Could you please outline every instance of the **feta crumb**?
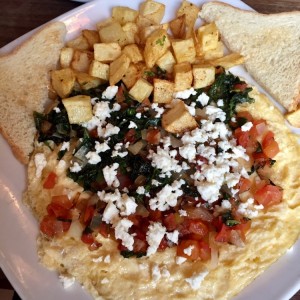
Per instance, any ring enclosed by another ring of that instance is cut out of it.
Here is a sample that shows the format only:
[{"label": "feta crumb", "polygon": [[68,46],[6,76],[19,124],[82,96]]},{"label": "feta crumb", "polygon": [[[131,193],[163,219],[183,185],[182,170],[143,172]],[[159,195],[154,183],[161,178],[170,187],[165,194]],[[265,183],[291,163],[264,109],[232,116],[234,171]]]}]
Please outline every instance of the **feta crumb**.
[{"label": "feta crumb", "polygon": [[196,102],[200,102],[200,103],[203,107],[207,105],[209,101],[209,96],[203,92],[204,93],[200,94],[196,100]]},{"label": "feta crumb", "polygon": [[177,256],[176,259],[176,264],[180,265],[180,264],[184,263],[187,259],[187,258],[181,256]]},{"label": "feta crumb", "polygon": [[101,161],[101,157],[99,156],[97,152],[93,151],[90,151],[85,155],[88,160],[88,163],[91,164],[97,164]]},{"label": "feta crumb", "polygon": [[104,92],[102,94],[102,98],[111,100],[112,99],[115,97],[118,91],[118,86],[108,86]]},{"label": "feta crumb", "polygon": [[187,216],[187,212],[186,211],[181,209],[181,210],[178,211],[180,216],[185,217],[183,216]]},{"label": "feta crumb", "polygon": [[130,123],[128,127],[129,128],[137,128],[136,122],[135,124],[133,121],[130,121]]},{"label": "feta crumb", "polygon": [[97,257],[99,258],[93,258],[92,261],[96,263],[102,262],[103,261],[103,257],[101,256]]},{"label": "feta crumb", "polygon": [[103,261],[105,262],[103,263],[110,263],[111,261],[110,255],[106,255]]},{"label": "feta crumb", "polygon": [[186,159],[190,162],[191,162],[195,159],[196,155],[196,149],[195,145],[191,144],[186,144],[181,147],[179,147],[179,153],[182,157]]},{"label": "feta crumb", "polygon": [[180,91],[178,92],[173,95],[174,98],[187,99],[192,95],[196,95],[198,93],[193,89],[195,88],[191,88],[186,90]]},{"label": "feta crumb", "polygon": [[174,232],[167,232],[166,235],[167,239],[175,244],[178,244],[179,231],[177,230],[172,231]]},{"label": "feta crumb", "polygon": [[65,290],[66,289],[67,289],[71,287],[75,282],[75,278],[73,277],[69,277],[61,275],[59,275],[59,279]]},{"label": "feta crumb", "polygon": [[170,273],[166,266],[163,266],[161,272],[162,277],[168,278],[169,276],[170,278]]},{"label": "feta crumb", "polygon": [[67,152],[70,148],[70,142],[63,142],[62,147],[61,145],[60,151],[62,151],[67,150]]},{"label": "feta crumb", "polygon": [[220,107],[224,106],[224,101],[221,99],[220,98],[217,102],[217,106]]},{"label": "feta crumb", "polygon": [[54,107],[54,109],[53,109],[56,113],[60,113],[61,111],[59,107]]},{"label": "feta crumb", "polygon": [[80,172],[82,168],[81,167],[77,162],[74,162],[73,166],[70,167],[70,171],[74,173],[76,173]]},{"label": "feta crumb", "polygon": [[241,130],[244,132],[248,131],[253,127],[253,123],[251,122],[246,122],[242,127],[241,125]]},{"label": "feta crumb", "polygon": [[101,145],[97,140],[95,143],[95,151],[98,153],[104,152],[110,149],[110,148],[106,142],[101,143]]},{"label": "feta crumb", "polygon": [[146,236],[146,241],[148,242],[149,246],[147,250],[147,256],[149,256],[155,253],[156,253],[157,250],[166,232],[166,228],[160,223],[159,222],[155,222],[151,224],[150,223]]},{"label": "feta crumb", "polygon": [[142,115],[141,113],[138,113],[134,116],[136,116],[136,118],[140,119]]},{"label": "feta crumb", "polygon": [[162,114],[163,114],[165,109],[163,108],[165,107],[160,107],[159,108],[158,103],[153,103],[152,102],[151,107],[156,113],[157,114],[153,117],[158,118],[160,118]]},{"label": "feta crumb", "polygon": [[116,224],[115,229],[115,235],[116,239],[120,239],[122,241],[122,245],[128,249],[130,251],[134,250],[133,249],[134,239],[128,232],[129,228],[133,225],[133,222],[125,218],[123,219],[122,219]]},{"label": "feta crumb", "polygon": [[160,184],[160,182],[154,179],[152,179],[151,184],[155,186],[159,186]]},{"label": "feta crumb", "polygon": [[116,177],[117,173],[117,169],[118,169],[119,165],[118,163],[114,163],[114,164],[110,166],[105,166],[107,167],[103,168],[103,172],[104,178],[108,186],[118,187],[120,184],[118,178]]},{"label": "feta crumb", "polygon": [[189,255],[187,256],[191,256],[192,252],[192,251],[194,248],[194,246],[192,245],[188,247],[183,250],[184,254]]},{"label": "feta crumb", "polygon": [[155,264],[152,269],[152,277],[153,281],[158,281],[161,277],[161,273],[158,265],[156,264]]},{"label": "feta crumb", "polygon": [[34,161],[36,169],[36,174],[35,174],[37,178],[40,178],[42,174],[42,172],[44,168],[47,164],[46,158],[44,154],[45,153],[37,153],[34,158]]},{"label": "feta crumb", "polygon": [[91,99],[91,104],[94,106],[96,103],[97,100],[98,102],[99,98],[98,97],[94,97],[92,98]]},{"label": "feta crumb", "polygon": [[192,277],[188,278],[185,279],[186,282],[190,284],[190,285],[193,290],[197,290],[200,286],[205,277],[207,276],[208,272],[209,271],[206,271],[199,274],[194,273]]},{"label": "feta crumb", "polygon": [[103,221],[109,224],[113,224],[117,221],[119,220],[119,211],[115,204],[113,202],[109,202],[106,206],[103,213],[103,218],[102,216]]},{"label": "feta crumb", "polygon": [[227,200],[223,200],[221,204],[221,207],[224,209],[231,209],[231,203]]},{"label": "feta crumb", "polygon": [[145,188],[143,186],[139,186],[136,191],[138,194],[145,194]]}]

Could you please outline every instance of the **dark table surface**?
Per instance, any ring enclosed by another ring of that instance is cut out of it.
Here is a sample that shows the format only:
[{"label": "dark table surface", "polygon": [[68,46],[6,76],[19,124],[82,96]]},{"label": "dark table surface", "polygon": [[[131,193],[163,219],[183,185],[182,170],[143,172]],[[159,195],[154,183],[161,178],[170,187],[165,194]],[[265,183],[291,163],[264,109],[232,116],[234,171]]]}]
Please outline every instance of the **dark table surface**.
[{"label": "dark table surface", "polygon": [[[81,3],[64,0],[0,0],[0,47],[1,47],[27,32],[64,13],[74,8],[78,7]],[[273,13],[297,10],[300,10],[300,0],[243,0],[246,3],[257,11],[263,13]],[[0,289],[10,288],[10,285],[2,278],[0,272]],[[300,300],[300,291],[291,299],[294,300]]]}]

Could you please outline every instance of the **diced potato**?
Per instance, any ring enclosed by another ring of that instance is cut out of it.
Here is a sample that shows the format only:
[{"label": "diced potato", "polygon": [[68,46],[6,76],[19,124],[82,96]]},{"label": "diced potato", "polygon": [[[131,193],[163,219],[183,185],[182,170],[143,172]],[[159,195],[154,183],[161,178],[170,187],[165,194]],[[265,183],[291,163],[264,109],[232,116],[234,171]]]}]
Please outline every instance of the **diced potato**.
[{"label": "diced potato", "polygon": [[186,20],[185,21],[187,28],[186,34],[186,38],[190,38],[192,35],[193,30],[194,32],[194,26],[196,21],[198,17],[198,14],[200,10],[199,7],[194,4],[193,4],[188,1],[184,0],[181,5],[177,12],[177,17],[184,15],[186,16]]},{"label": "diced potato", "polygon": [[170,43],[166,30],[162,29],[159,29],[154,32],[147,38],[146,43],[144,50],[144,57],[146,64],[148,68],[152,68],[155,64],[158,59],[163,55],[164,55],[170,46]]},{"label": "diced potato", "polygon": [[123,50],[121,51],[124,53],[130,58],[131,62],[136,63],[142,61],[143,61],[143,56],[140,50],[136,44],[133,44],[125,46]]},{"label": "diced potato", "polygon": [[174,38],[181,39],[185,38],[186,34],[186,14],[179,16],[175,19],[169,22],[170,29],[174,37]]},{"label": "diced potato", "polygon": [[88,121],[93,117],[91,101],[91,97],[90,96],[82,95],[72,97],[63,99],[62,101],[67,111],[68,116],[70,124],[80,124]]},{"label": "diced potato", "polygon": [[126,36],[126,43],[124,41],[124,45],[125,44],[132,44],[136,42],[136,38],[138,31],[138,26],[134,23],[129,22],[131,23],[126,23],[122,28]]},{"label": "diced potato", "polygon": [[127,89],[130,89],[136,82],[141,76],[141,72],[140,71],[135,64],[130,64],[124,75],[122,79],[123,83],[126,85]]},{"label": "diced potato", "polygon": [[89,68],[90,64],[93,59],[93,53],[91,52],[85,51],[75,50],[71,64],[72,69],[79,72],[87,72]]},{"label": "diced potato", "polygon": [[136,19],[138,15],[138,11],[135,10],[128,7],[120,6],[114,6],[112,10],[112,17],[116,20],[122,25],[123,25],[128,22],[135,22]]},{"label": "diced potato", "polygon": [[176,40],[172,42],[172,45],[176,60],[177,60],[177,63],[186,62],[188,62],[193,63],[195,59],[196,55],[196,50],[194,44],[194,42],[192,38],[188,38],[190,39],[180,40]]},{"label": "diced potato", "polygon": [[145,44],[148,37],[155,31],[159,29],[163,29],[167,31],[169,26],[168,23],[164,23],[166,24],[157,25],[153,25],[144,27],[140,29],[139,34],[139,44]]},{"label": "diced potato", "polygon": [[101,84],[105,82],[99,78],[94,77],[89,75],[90,74],[78,72],[76,74],[77,83],[78,82],[82,89],[87,90],[91,88],[94,88],[100,85]]},{"label": "diced potato", "polygon": [[93,60],[89,68],[89,75],[95,77],[99,78],[105,81],[108,81],[109,79],[109,68],[110,68],[108,64],[105,64],[95,60]]},{"label": "diced potato", "polygon": [[121,55],[121,48],[119,44],[117,43],[98,43],[94,44],[94,59],[101,62],[110,62],[114,60]]},{"label": "diced potato", "polygon": [[191,88],[193,80],[192,69],[191,64],[186,62],[185,62],[183,63],[182,63],[174,65],[174,76],[175,88],[175,92],[180,91],[182,91]]},{"label": "diced potato", "polygon": [[300,107],[299,109],[293,112],[291,112],[287,114],[286,113],[286,118],[291,125],[297,128],[300,128]]},{"label": "diced potato", "polygon": [[188,111],[186,107],[184,102],[180,100],[179,99],[176,103],[170,110],[163,114],[162,119],[162,125],[164,129],[168,132],[176,134],[179,133],[196,128],[198,125],[195,119]]},{"label": "diced potato", "polygon": [[130,63],[130,59],[127,55],[123,53],[120,57],[115,60],[110,64],[109,81],[110,85],[114,85],[122,79],[122,78],[125,74],[128,68]]},{"label": "diced potato", "polygon": [[68,68],[64,69],[58,70],[53,70],[51,73],[51,79],[52,87],[61,98],[64,98],[68,96],[72,90],[74,86],[75,82],[75,75],[72,69]]},{"label": "diced potato", "polygon": [[97,23],[96,26],[98,30],[98,31],[102,28],[107,26],[117,21],[115,20],[111,17],[110,17],[106,19]]},{"label": "diced potato", "polygon": [[161,20],[162,21],[165,11],[165,5],[152,0],[147,0],[140,4],[140,13],[141,15],[146,17],[152,21],[156,24],[160,24]]},{"label": "diced potato", "polygon": [[154,95],[153,102],[156,103],[169,103],[171,102],[173,98],[174,88],[174,83],[167,80],[163,80],[155,78],[154,81]]},{"label": "diced potato", "polygon": [[143,100],[149,97],[153,89],[153,87],[149,82],[142,78],[140,78],[130,90],[129,93],[133,98],[139,102],[143,102]]},{"label": "diced potato", "polygon": [[209,24],[205,25],[198,28],[197,32],[197,36],[198,40],[203,52],[208,52],[208,51],[216,49],[218,45],[219,37],[219,32],[214,22]]},{"label": "diced potato", "polygon": [[196,60],[200,57],[204,56],[203,55],[203,51],[201,46],[198,40],[197,35],[195,31],[192,32],[192,37],[193,39],[196,52]]},{"label": "diced potato", "polygon": [[209,51],[208,52],[204,52],[203,58],[206,60],[211,60],[219,58],[224,56],[224,45],[220,40],[217,45],[217,48]]},{"label": "diced potato", "polygon": [[215,69],[213,66],[209,66],[193,65],[193,70],[194,84],[194,88],[197,89],[205,87],[212,84],[214,82],[215,78]]},{"label": "diced potato", "polygon": [[62,68],[66,68],[70,67],[71,62],[73,58],[74,52],[74,48],[65,47],[61,49],[60,56],[60,64]]},{"label": "diced potato", "polygon": [[67,42],[66,44],[67,46],[68,47],[84,51],[84,50],[88,50],[90,47],[90,46],[86,38],[82,35],[81,35],[76,38]]},{"label": "diced potato", "polygon": [[106,26],[99,29],[99,33],[101,42],[106,43],[110,43],[114,42],[119,43],[121,47],[125,45],[126,45],[127,41],[126,39],[126,35],[121,26],[120,23],[116,22],[113,22]]},{"label": "diced potato", "polygon": [[232,53],[230,54],[214,60],[211,60],[210,63],[211,64],[214,66],[221,66],[226,69],[228,69],[230,68],[244,63],[245,60],[243,56],[238,53]]},{"label": "diced potato", "polygon": [[138,15],[137,20],[136,18],[136,23],[139,29],[140,28],[151,26],[156,24],[151,20],[146,17],[142,16],[143,15]]},{"label": "diced potato", "polygon": [[100,42],[99,32],[95,30],[82,30],[82,34],[84,38],[85,37],[89,44],[91,50],[92,48],[93,50],[93,45]]},{"label": "diced potato", "polygon": [[167,71],[167,73],[171,73],[173,72],[173,68],[176,63],[176,61],[171,51],[168,50],[162,57],[160,57],[156,63],[160,68]]}]

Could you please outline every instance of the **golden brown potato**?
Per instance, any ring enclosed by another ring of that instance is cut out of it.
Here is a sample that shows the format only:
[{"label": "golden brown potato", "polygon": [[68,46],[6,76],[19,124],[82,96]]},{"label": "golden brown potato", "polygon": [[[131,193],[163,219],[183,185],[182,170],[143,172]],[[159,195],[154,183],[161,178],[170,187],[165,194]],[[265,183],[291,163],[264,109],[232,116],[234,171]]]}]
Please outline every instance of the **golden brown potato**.
[{"label": "golden brown potato", "polygon": [[88,51],[85,51],[75,50],[71,64],[72,69],[79,72],[87,72],[89,68],[90,64],[93,59],[93,53]]},{"label": "golden brown potato", "polygon": [[188,62],[193,63],[195,59],[196,55],[196,50],[194,44],[194,42],[192,38],[188,38],[190,39],[180,40],[178,40],[172,41],[172,46],[175,56],[177,63],[186,62]]},{"label": "golden brown potato", "polygon": [[209,50],[211,51],[205,52],[203,54],[203,58],[206,60],[211,60],[219,58],[224,56],[224,45],[220,40],[217,45],[217,48],[215,49]]},{"label": "golden brown potato", "polygon": [[140,28],[138,36],[139,36],[139,44],[145,45],[143,44],[145,44],[148,37],[155,31],[159,29],[163,29],[167,31],[169,26],[166,22],[165,24],[155,25],[148,26]]},{"label": "golden brown potato", "polygon": [[138,11],[135,10],[128,7],[120,6],[114,6],[112,10],[112,17],[122,25],[123,25],[129,22],[135,22],[138,15]]},{"label": "golden brown potato", "polygon": [[100,42],[99,32],[95,30],[82,30],[82,34],[84,38],[85,37],[90,47],[88,48],[93,49],[93,45]]},{"label": "golden brown potato", "polygon": [[136,63],[142,61],[143,61],[143,56],[139,48],[136,44],[129,44],[131,45],[126,45],[122,51],[124,53],[129,57],[132,63]]},{"label": "golden brown potato", "polygon": [[173,98],[174,88],[174,83],[170,81],[166,80],[163,80],[155,78],[154,81],[154,91],[153,102],[156,103],[169,103],[171,102]]},{"label": "golden brown potato", "polygon": [[180,16],[169,22],[169,26],[174,38],[180,39],[184,39],[186,35],[186,15],[184,14]]},{"label": "golden brown potato", "polygon": [[103,83],[105,82],[99,78],[94,77],[89,75],[90,74],[78,72],[76,74],[76,79],[79,84],[80,85],[82,89],[87,90],[91,88],[94,88],[98,86]]},{"label": "golden brown potato", "polygon": [[144,50],[144,57],[146,64],[148,68],[152,68],[155,64],[158,59],[164,54],[166,53],[170,46],[170,42],[166,31],[167,30],[161,29],[155,31],[147,38],[146,43]]},{"label": "golden brown potato", "polygon": [[142,78],[140,78],[134,85],[130,90],[129,93],[133,98],[139,102],[144,102],[142,101],[149,97],[153,89],[153,87],[149,82]]},{"label": "golden brown potato", "polygon": [[140,6],[140,14],[145,17],[152,21],[156,24],[160,24],[160,23],[163,18],[165,11],[165,5],[152,0],[147,0],[143,2],[142,2]]},{"label": "golden brown potato", "polygon": [[184,102],[180,100],[178,100],[174,106],[169,110],[163,114],[162,119],[162,125],[164,129],[168,132],[176,134],[179,133],[196,128],[198,125],[195,119],[188,111],[186,107]]},{"label": "golden brown potato", "polygon": [[97,23],[96,26],[98,30],[98,31],[102,28],[107,26],[117,21],[111,17],[108,18]]},{"label": "golden brown potato", "polygon": [[90,65],[88,74],[91,76],[96,77],[106,82],[109,80],[109,68],[110,68],[108,64],[105,64],[95,60],[94,59]]},{"label": "golden brown potato", "polygon": [[88,50],[90,47],[90,46],[86,38],[82,35],[81,35],[76,38],[67,42],[66,44],[67,46],[68,47],[84,51],[84,50]]},{"label": "golden brown potato", "polygon": [[299,128],[300,126],[300,107],[299,109],[293,112],[288,113],[286,116],[286,118],[291,125],[297,128]]},{"label": "golden brown potato", "polygon": [[127,42],[126,35],[120,24],[120,23],[115,21],[104,27],[102,27],[99,29],[100,41],[104,43],[110,43],[114,42],[119,43],[119,44],[121,47],[125,45],[126,45]]},{"label": "golden brown potato", "polygon": [[127,55],[123,53],[120,57],[113,61],[110,65],[109,77],[109,81],[110,85],[114,85],[122,79],[122,78],[125,74],[128,68],[130,63],[130,59]]},{"label": "golden brown potato", "polygon": [[71,62],[73,58],[74,52],[74,48],[65,47],[61,49],[60,58],[60,64],[62,68],[66,68],[70,67]]},{"label": "golden brown potato", "polygon": [[213,66],[193,65],[193,69],[194,85],[193,85],[195,89],[202,88],[212,84],[214,82],[215,78],[215,69]]},{"label": "golden brown potato", "polygon": [[175,88],[175,92],[180,91],[182,91],[188,89],[192,86],[193,79],[192,68],[190,63],[185,62],[183,63],[182,63],[174,65],[174,76]]},{"label": "golden brown potato", "polygon": [[101,62],[110,62],[114,60],[121,55],[121,48],[119,44],[117,43],[98,43],[94,44],[94,59]]},{"label": "golden brown potato", "polygon": [[124,45],[133,44],[136,42],[137,35],[138,31],[138,27],[135,23],[129,22],[130,23],[126,23],[122,28],[124,32],[126,37],[126,42],[125,40]]},{"label": "golden brown potato", "polygon": [[168,72],[166,73],[171,73],[173,72],[173,68],[176,63],[176,61],[171,51],[168,50],[162,57],[160,57],[156,63],[160,68],[166,71]]},{"label": "golden brown potato", "polygon": [[130,89],[136,82],[141,76],[141,72],[140,71],[137,67],[137,66],[131,63],[125,73],[122,79],[123,83],[126,85],[127,89]]},{"label": "golden brown potato", "polygon": [[198,28],[197,32],[197,36],[198,40],[203,52],[208,52],[208,51],[216,49],[218,45],[219,37],[219,32],[215,24],[216,23],[209,23],[211,24],[204,25]]},{"label": "golden brown potato", "polygon": [[139,14],[136,20],[136,23],[139,29],[140,29],[144,27],[153,26],[151,25],[156,25],[156,23],[146,17]]},{"label": "golden brown potato", "polygon": [[51,79],[52,87],[61,98],[64,98],[68,96],[72,90],[74,86],[75,82],[75,75],[73,70],[69,68],[64,69],[51,71]]},{"label": "golden brown potato", "polygon": [[82,95],[72,97],[63,99],[62,101],[67,111],[68,116],[70,124],[80,124],[88,121],[93,117],[91,101],[91,97],[90,96]]},{"label": "golden brown potato", "polygon": [[244,63],[245,59],[243,56],[238,53],[232,53],[230,54],[214,60],[211,60],[210,63],[211,64],[214,66],[221,66],[226,69],[228,69],[230,68]]}]

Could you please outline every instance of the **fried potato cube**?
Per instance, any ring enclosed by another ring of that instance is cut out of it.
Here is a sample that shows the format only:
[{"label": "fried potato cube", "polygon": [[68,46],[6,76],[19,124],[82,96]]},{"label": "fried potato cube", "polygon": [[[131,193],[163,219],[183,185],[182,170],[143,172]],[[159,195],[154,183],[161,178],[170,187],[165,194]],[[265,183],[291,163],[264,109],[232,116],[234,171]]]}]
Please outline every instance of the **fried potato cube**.
[{"label": "fried potato cube", "polygon": [[90,64],[93,59],[93,53],[88,51],[85,51],[75,50],[71,64],[71,68],[79,72],[87,72],[89,68]]},{"label": "fried potato cube", "polygon": [[291,112],[287,114],[286,113],[286,118],[289,123],[293,126],[297,128],[300,128],[300,107],[299,109],[293,112]]},{"label": "fried potato cube", "polygon": [[119,22],[113,22],[108,25],[99,29],[100,41],[103,43],[110,43],[114,42],[119,43],[121,47],[125,45],[127,43],[126,36],[125,32],[123,31],[122,27]]},{"label": "fried potato cube", "polygon": [[154,81],[154,93],[153,102],[156,103],[169,103],[171,102],[173,98],[174,88],[174,83],[170,81],[166,80],[163,80],[155,78]]},{"label": "fried potato cube", "polygon": [[179,133],[196,128],[198,125],[195,119],[188,111],[186,107],[184,102],[180,100],[178,100],[174,106],[168,111],[163,114],[162,119],[162,127],[168,132],[176,134]]},{"label": "fried potato cube", "polygon": [[123,25],[128,22],[135,22],[136,19],[138,15],[138,11],[135,10],[128,7],[120,6],[114,6],[112,10],[112,15],[113,19],[117,20],[121,25]]},{"label": "fried potato cube", "polygon": [[196,50],[194,44],[194,42],[192,38],[188,38],[190,39],[180,40],[176,40],[172,42],[172,46],[175,56],[177,63],[188,62],[193,63],[195,59],[196,55]]},{"label": "fried potato cube", "polygon": [[194,88],[197,89],[205,87],[210,85],[214,82],[215,78],[215,68],[212,66],[193,65],[193,70],[194,84]]},{"label": "fried potato cube", "polygon": [[132,63],[136,63],[142,61],[143,61],[143,56],[140,50],[136,44],[129,44],[131,45],[127,45],[123,48],[122,52],[126,54],[130,59]]},{"label": "fried potato cube", "polygon": [[134,44],[136,42],[136,38],[138,31],[138,27],[135,23],[129,22],[130,23],[126,23],[122,28],[124,32],[126,37],[126,42],[125,40],[124,44]]},{"label": "fried potato cube", "polygon": [[144,16],[155,23],[156,24],[160,24],[160,23],[163,18],[165,11],[165,5],[152,0],[147,0],[142,3],[141,2],[140,8],[139,10],[141,15]]},{"label": "fried potato cube", "polygon": [[64,68],[66,69],[57,70],[53,70],[51,73],[51,79],[52,87],[61,98],[64,98],[68,96],[72,90],[74,86],[75,82],[75,75],[73,70],[69,68]]},{"label": "fried potato cube", "polygon": [[177,12],[177,17],[184,15],[185,15],[186,20],[185,21],[187,29],[186,32],[186,38],[190,38],[192,35],[193,30],[194,32],[194,26],[196,21],[198,17],[198,14],[200,10],[199,7],[194,4],[193,4],[188,1],[184,0],[181,5]]},{"label": "fried potato cube", "polygon": [[139,33],[139,44],[145,44],[148,37],[155,31],[159,29],[163,29],[167,31],[169,26],[168,23],[164,23],[166,24],[157,25],[145,26],[147,27],[140,28]]},{"label": "fried potato cube", "polygon": [[197,32],[197,36],[198,40],[203,52],[208,52],[208,51],[216,49],[218,45],[219,37],[219,32],[215,24],[216,23],[209,23],[211,24],[204,25],[198,28]]},{"label": "fried potato cube", "polygon": [[174,38],[181,39],[185,38],[186,34],[186,14],[179,16],[173,20],[169,22],[169,26]]},{"label": "fried potato cube", "polygon": [[90,47],[90,49],[93,49],[93,45],[100,42],[99,32],[95,30],[89,30],[85,29],[81,31],[84,38],[85,37]]},{"label": "fried potato cube", "polygon": [[88,50],[90,47],[90,46],[87,39],[82,35],[81,35],[76,38],[67,42],[66,44],[67,46],[68,47],[84,51],[84,50]]},{"label": "fried potato cube", "polygon": [[151,20],[146,17],[143,16],[139,14],[136,20],[136,23],[139,29],[142,29],[140,28],[151,26],[156,24]]},{"label": "fried potato cube", "polygon": [[65,47],[61,49],[60,56],[60,64],[62,68],[66,68],[70,67],[71,62],[73,58],[74,52],[74,48]]},{"label": "fried potato cube", "polygon": [[124,75],[122,79],[123,83],[126,85],[127,89],[130,89],[136,82],[141,76],[141,73],[139,69],[134,64],[130,64]]},{"label": "fried potato cube", "polygon": [[146,64],[148,68],[152,68],[160,57],[166,53],[170,46],[170,42],[166,31],[167,30],[161,29],[155,31],[147,38],[146,43],[144,50],[144,57]]},{"label": "fried potato cube", "polygon": [[110,85],[114,85],[122,79],[122,78],[125,74],[128,68],[130,63],[130,59],[127,55],[123,53],[120,57],[113,61],[110,65],[109,77],[109,81]]},{"label": "fried potato cube", "polygon": [[79,84],[80,85],[82,89],[87,90],[91,88],[94,88],[98,86],[103,83],[105,82],[99,78],[94,77],[89,75],[90,74],[78,72],[76,74],[76,79]]},{"label": "fried potato cube", "polygon": [[108,64],[105,64],[95,60],[94,59],[90,65],[88,74],[91,76],[99,78],[106,82],[109,80],[109,70],[110,68]]},{"label": "fried potato cube", "polygon": [[146,98],[148,98],[153,90],[153,87],[149,82],[142,78],[140,78],[134,85],[130,90],[129,93],[133,98],[139,102],[143,102]]},{"label": "fried potato cube", "polygon": [[68,116],[70,124],[80,124],[88,121],[93,117],[91,101],[91,97],[90,96],[82,95],[72,97],[63,99],[62,101],[67,111]]},{"label": "fried potato cube", "polygon": [[232,53],[230,54],[214,60],[211,60],[210,63],[211,64],[214,66],[221,66],[226,69],[228,69],[230,68],[244,63],[245,59],[243,56],[238,53]]},{"label": "fried potato cube", "polygon": [[97,23],[96,26],[98,30],[98,31],[102,28],[107,26],[117,21],[115,20],[111,17],[110,17]]},{"label": "fried potato cube", "polygon": [[110,62],[114,60],[121,55],[121,48],[119,44],[117,43],[98,43],[94,44],[94,59],[101,62]]},{"label": "fried potato cube", "polygon": [[203,53],[203,58],[206,60],[211,60],[219,58],[224,56],[224,45],[220,40],[217,45],[217,48]]},{"label": "fried potato cube", "polygon": [[175,92],[180,91],[182,91],[191,88],[193,80],[192,68],[190,63],[186,62],[178,64],[176,64],[174,66],[174,71],[175,75],[174,76],[175,88]]},{"label": "fried potato cube", "polygon": [[173,72],[173,68],[176,63],[176,61],[171,51],[168,50],[162,57],[160,57],[156,63],[160,68],[166,71],[168,72],[166,73],[171,73]]}]

